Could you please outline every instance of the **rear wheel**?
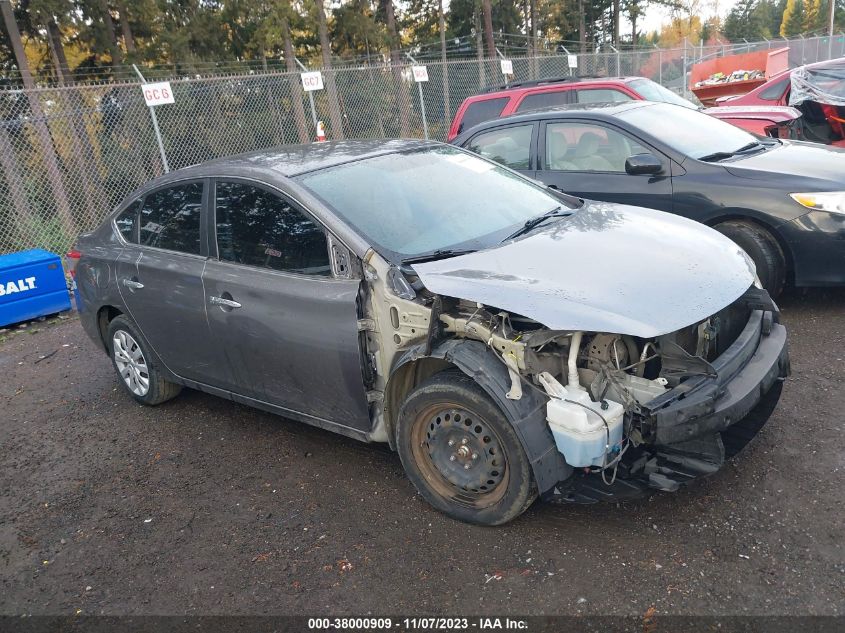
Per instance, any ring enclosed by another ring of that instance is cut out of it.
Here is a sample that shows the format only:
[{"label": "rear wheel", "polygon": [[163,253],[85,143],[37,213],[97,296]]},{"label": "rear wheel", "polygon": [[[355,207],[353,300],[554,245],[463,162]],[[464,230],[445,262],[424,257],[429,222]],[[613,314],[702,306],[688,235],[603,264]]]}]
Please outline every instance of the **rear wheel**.
[{"label": "rear wheel", "polygon": [[733,241],[747,253],[754,263],[757,270],[757,274],[763,286],[772,297],[777,297],[783,289],[786,277],[786,268],[784,255],[780,246],[774,237],[764,229],[750,222],[738,221],[729,221],[714,226],[715,229]]},{"label": "rear wheel", "polygon": [[397,437],[398,451],[406,473],[422,496],[437,509],[454,518],[467,522],[485,525],[498,525],[513,519],[525,511],[537,496],[530,464],[513,427],[495,403],[472,379],[462,373],[449,371],[435,375],[412,392],[400,410]]},{"label": "rear wheel", "polygon": [[151,355],[142,340],[133,322],[125,316],[117,316],[109,324],[107,332],[107,343],[113,364],[121,382],[135,400],[146,405],[157,405],[173,398],[181,392],[181,386],[164,379],[162,373],[153,360]]}]

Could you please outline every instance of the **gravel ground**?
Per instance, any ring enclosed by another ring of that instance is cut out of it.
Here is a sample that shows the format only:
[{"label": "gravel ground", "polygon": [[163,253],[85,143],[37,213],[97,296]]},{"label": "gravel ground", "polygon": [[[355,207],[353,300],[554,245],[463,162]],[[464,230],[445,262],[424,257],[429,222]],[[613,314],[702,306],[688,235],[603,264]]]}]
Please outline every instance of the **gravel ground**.
[{"label": "gravel ground", "polygon": [[74,318],[0,334],[0,613],[11,614],[351,614],[489,614],[643,614],[653,606],[658,614],[845,614],[845,537],[842,435],[845,419],[845,291],[817,291],[783,298],[783,314],[790,331],[793,372],[777,411],[755,441],[717,475],[682,491],[619,504],[584,506],[535,504],[523,517],[501,528],[478,528],[455,522],[428,508],[405,479],[398,458],[384,447],[363,444],[191,390],[157,409],[136,405],[119,385],[107,358],[89,341]]}]

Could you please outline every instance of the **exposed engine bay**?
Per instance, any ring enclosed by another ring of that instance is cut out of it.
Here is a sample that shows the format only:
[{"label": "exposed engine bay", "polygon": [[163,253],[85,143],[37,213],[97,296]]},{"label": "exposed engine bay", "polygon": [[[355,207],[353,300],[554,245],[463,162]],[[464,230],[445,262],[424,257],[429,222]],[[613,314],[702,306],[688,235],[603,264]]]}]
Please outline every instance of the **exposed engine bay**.
[{"label": "exposed engine bay", "polygon": [[[621,460],[627,449],[653,442],[654,430],[645,419],[643,407],[693,375],[716,375],[710,363],[737,333],[730,320],[720,315],[680,331],[651,340],[606,333],[552,331],[529,319],[468,302],[458,301],[446,307],[440,317],[444,334],[483,341],[508,368],[512,383],[507,398],[520,399],[525,389],[541,389],[549,399],[547,418],[558,448],[569,465],[603,473],[610,470],[606,483],[614,479]],[[696,361],[679,370],[677,359],[685,356]],[[671,361],[663,364],[664,350],[669,350]]]},{"label": "exposed engine bay", "polygon": [[[664,335],[646,338],[625,334],[551,329],[529,318],[490,305],[431,294],[412,272],[391,266],[376,256],[365,263],[365,278],[373,282],[367,304],[374,332],[367,332],[368,361],[377,431],[371,439],[389,441],[389,417],[396,414],[384,403],[385,375],[401,355],[412,349],[412,359],[424,357],[445,341],[471,341],[483,343],[488,353],[507,370],[508,381],[504,397],[511,402],[539,396],[545,404],[544,418],[555,445],[569,467],[569,477],[554,489],[554,494],[570,501],[595,501],[597,494],[584,494],[584,482],[595,492],[596,483],[608,490],[618,481],[639,478],[650,488],[674,490],[686,479],[716,471],[727,455],[720,432],[705,432],[687,439],[674,437],[674,447],[655,449],[661,441],[654,411],[671,408],[701,381],[713,382],[719,373],[713,363],[733,344],[747,326],[753,308],[776,310],[767,294],[752,287],[741,299],[700,322]],[[720,394],[710,389],[709,398],[714,402]]]}]

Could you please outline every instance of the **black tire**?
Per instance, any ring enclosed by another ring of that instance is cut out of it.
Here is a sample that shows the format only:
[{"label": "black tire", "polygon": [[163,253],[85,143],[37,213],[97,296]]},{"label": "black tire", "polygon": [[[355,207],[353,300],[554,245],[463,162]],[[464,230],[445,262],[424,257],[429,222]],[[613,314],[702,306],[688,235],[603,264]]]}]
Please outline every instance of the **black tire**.
[{"label": "black tire", "polygon": [[[125,316],[119,315],[110,322],[107,331],[106,343],[112,362],[121,384],[134,399],[143,405],[154,406],[176,397],[182,389],[181,385],[165,380],[153,357],[133,322]],[[140,352],[140,361],[134,360],[135,370],[119,367],[120,358],[127,358],[115,352],[119,345],[136,353]],[[138,385],[137,392],[129,385]],[[142,381],[146,376],[146,390]],[[127,374],[135,378],[126,378]],[[132,345],[127,344],[130,340]]]},{"label": "black tire", "polygon": [[741,247],[751,258],[755,264],[758,276],[763,286],[773,298],[778,296],[783,289],[786,278],[786,265],[782,249],[775,238],[763,228],[749,222],[741,221],[729,221],[717,225],[713,227]]},{"label": "black tire", "polygon": [[404,402],[400,410],[396,433],[397,447],[405,472],[420,494],[436,509],[458,520],[481,525],[498,525],[508,522],[523,513],[538,496],[530,463],[512,425],[497,405],[471,378],[460,372],[448,371],[434,375],[415,389]]}]

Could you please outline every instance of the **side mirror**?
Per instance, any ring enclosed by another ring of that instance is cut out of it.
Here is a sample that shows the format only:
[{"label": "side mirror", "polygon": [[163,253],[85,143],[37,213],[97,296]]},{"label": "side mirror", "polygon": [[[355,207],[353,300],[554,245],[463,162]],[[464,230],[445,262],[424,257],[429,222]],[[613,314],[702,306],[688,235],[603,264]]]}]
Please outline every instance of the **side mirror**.
[{"label": "side mirror", "polygon": [[626,160],[625,167],[626,172],[631,175],[640,175],[659,174],[663,169],[663,164],[657,157],[649,153],[642,153],[631,156]]}]

